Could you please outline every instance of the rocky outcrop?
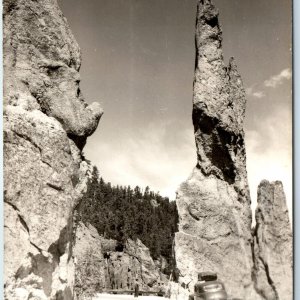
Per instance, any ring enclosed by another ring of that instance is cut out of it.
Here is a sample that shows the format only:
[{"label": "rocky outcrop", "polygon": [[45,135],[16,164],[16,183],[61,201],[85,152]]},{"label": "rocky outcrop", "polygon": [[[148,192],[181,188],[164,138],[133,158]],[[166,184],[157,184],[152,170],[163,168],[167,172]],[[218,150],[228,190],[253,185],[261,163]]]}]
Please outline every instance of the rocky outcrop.
[{"label": "rocky outcrop", "polygon": [[164,283],[165,284],[167,280],[167,276],[161,273],[152,258],[149,250],[140,240],[134,241],[129,239],[127,240],[123,251],[111,251],[106,253],[107,261],[107,267],[106,288],[118,289],[133,290],[137,279],[140,286],[140,289],[146,291],[159,291]]},{"label": "rocky outcrop", "polygon": [[218,273],[220,279],[225,282],[228,291],[231,296],[244,299],[252,299],[260,298],[256,293],[253,287],[251,276],[252,264],[251,237],[251,215],[249,190],[247,181],[246,162],[243,123],[245,113],[246,99],[242,81],[233,58],[225,65],[222,52],[222,39],[217,10],[209,0],[199,0],[198,4],[196,28],[196,56],[193,101],[193,120],[197,153],[197,165],[189,179],[181,185],[177,193],[177,204],[179,216],[179,231],[175,237],[175,256],[180,275],[179,281],[191,290],[197,278],[197,273],[201,271],[213,271]]},{"label": "rocky outcrop", "polygon": [[242,81],[232,57],[226,66],[223,61],[221,31],[218,19],[218,12],[210,0],[198,0],[198,6],[196,28],[196,55],[193,102],[193,120],[197,153],[197,164],[190,177],[179,188],[176,201],[179,215],[179,232],[175,234],[174,248],[179,277],[179,285],[173,285],[173,298],[186,299],[193,288],[198,272],[205,271],[216,272],[225,285],[230,297],[253,300],[258,299],[292,299],[292,237],[282,185],[278,181],[271,184],[265,181],[260,184],[258,195],[258,207],[256,213],[256,227],[252,234],[251,227],[252,222],[249,190],[247,181],[246,160],[243,125],[246,104],[245,93]]},{"label": "rocky outcrop", "polygon": [[255,287],[264,299],[272,299],[289,300],[293,299],[293,294],[292,290],[293,284],[293,276],[292,267],[293,263],[292,244],[292,234],[285,197],[282,184],[280,181],[270,182],[263,180],[258,187],[258,205],[256,209],[256,225],[254,233],[254,266],[253,275],[255,283]]},{"label": "rocky outcrop", "polygon": [[78,292],[78,297],[80,300],[80,293],[92,294],[98,292],[114,289],[118,290],[133,290],[137,279],[141,290],[148,291],[158,291],[163,288],[167,281],[167,276],[162,274],[151,257],[149,249],[139,240],[135,241],[130,239],[126,241],[125,245],[121,247],[115,240],[108,240],[99,235],[94,227],[90,225],[86,226],[80,221],[76,231],[76,241],[74,249],[74,255],[76,258],[76,289]]},{"label": "rocky outcrop", "polygon": [[4,273],[5,295],[6,299],[72,299],[73,292],[74,270],[72,255],[73,210],[85,190],[87,165],[82,159],[81,152],[87,138],[96,128],[102,112],[98,104],[87,105],[82,97],[79,86],[80,50],[55,0],[28,1],[24,0],[5,0],[3,4],[4,22],[3,40],[4,58],[4,173],[5,255],[5,268]]}]

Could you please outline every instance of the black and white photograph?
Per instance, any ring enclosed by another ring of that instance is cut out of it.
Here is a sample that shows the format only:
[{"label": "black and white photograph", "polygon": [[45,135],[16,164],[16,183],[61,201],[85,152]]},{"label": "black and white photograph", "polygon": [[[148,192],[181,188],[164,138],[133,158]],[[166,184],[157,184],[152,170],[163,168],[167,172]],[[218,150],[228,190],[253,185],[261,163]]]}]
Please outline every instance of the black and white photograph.
[{"label": "black and white photograph", "polygon": [[3,209],[4,237],[3,300],[131,300],[294,300],[293,197],[293,0],[3,0]]}]

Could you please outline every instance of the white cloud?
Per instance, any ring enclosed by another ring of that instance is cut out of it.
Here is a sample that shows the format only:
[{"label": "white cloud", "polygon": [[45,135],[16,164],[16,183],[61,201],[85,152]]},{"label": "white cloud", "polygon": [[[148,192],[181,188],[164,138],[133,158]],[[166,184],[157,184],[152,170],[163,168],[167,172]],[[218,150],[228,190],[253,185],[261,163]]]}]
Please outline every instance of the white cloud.
[{"label": "white cloud", "polygon": [[[126,136],[122,140],[107,142],[99,142],[93,147],[90,143],[86,150],[86,157],[92,161],[92,163],[97,165],[104,180],[116,185],[130,185],[134,187],[138,185],[143,188],[148,186],[155,191],[159,191],[162,196],[168,196],[171,200],[175,200],[175,193],[181,183],[185,181],[188,177],[196,163],[196,150],[192,128],[184,129],[175,132],[171,130],[172,124],[168,123],[163,124],[152,124],[145,129],[135,132],[130,136]],[[173,134],[173,137],[168,136]]]},{"label": "white cloud", "polygon": [[287,68],[283,70],[277,75],[275,75],[270,78],[267,80],[265,80],[264,84],[266,87],[270,87],[274,88],[281,84],[286,80],[287,80],[291,79],[292,75],[291,69]]},{"label": "white cloud", "polygon": [[[148,186],[155,191],[159,191],[161,195],[168,196],[171,200],[175,199],[175,193],[181,183],[187,179],[196,163],[196,149],[192,127],[186,128],[174,127],[175,122],[152,124],[145,128],[138,128],[133,132],[126,132],[121,138],[106,140],[101,139],[89,140],[88,145],[85,150],[86,157],[98,166],[101,176],[115,185],[127,185],[144,187]],[[260,131],[246,131],[247,169],[253,209],[256,205],[256,198],[257,186],[263,178],[272,181],[281,179],[286,194],[290,217],[292,216],[292,164],[291,153],[292,149],[291,134],[291,110],[287,109],[279,109],[270,116],[262,120]]]},{"label": "white cloud", "polygon": [[246,91],[246,95],[249,96],[250,96],[260,99],[264,97],[265,97],[265,93],[263,91],[257,90],[254,89],[254,86],[247,88]]},{"label": "white cloud", "polygon": [[[287,68],[283,70],[277,75],[272,76],[268,79],[264,81],[263,85],[261,84],[254,84],[253,86],[246,88],[246,95],[252,97],[259,99],[266,97],[266,93],[261,89],[271,88],[275,88],[278,86],[283,84],[285,80],[289,80],[292,78],[292,74],[291,69]],[[257,89],[257,87],[258,86],[261,88]]]},{"label": "white cloud", "polygon": [[253,95],[253,97],[260,99],[264,97],[265,97],[265,93],[262,91],[259,91],[255,92],[251,95]]}]

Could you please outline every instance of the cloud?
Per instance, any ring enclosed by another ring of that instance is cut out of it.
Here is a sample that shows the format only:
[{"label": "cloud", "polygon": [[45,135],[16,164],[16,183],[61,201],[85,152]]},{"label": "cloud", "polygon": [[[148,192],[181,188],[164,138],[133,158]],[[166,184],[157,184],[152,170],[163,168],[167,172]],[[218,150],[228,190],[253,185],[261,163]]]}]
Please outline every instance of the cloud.
[{"label": "cloud", "polygon": [[265,97],[266,97],[266,92],[262,90],[268,88],[273,88],[273,89],[280,85],[281,85],[292,77],[292,73],[290,69],[288,68],[287,68],[283,70],[277,75],[272,76],[268,79],[263,82],[263,84],[255,84],[250,87],[246,88],[246,95],[254,98],[261,99]]},{"label": "cloud", "polygon": [[171,200],[175,200],[175,193],[181,183],[185,181],[188,177],[196,163],[196,150],[192,128],[184,128],[180,130],[174,130],[174,122],[163,122],[165,123],[151,124],[147,127],[131,133],[116,141],[112,140],[108,141],[95,142],[94,145],[89,144],[85,151],[87,158],[97,165],[101,175],[105,181],[108,181],[115,185],[129,185],[133,187],[138,185],[142,188],[148,186],[155,191],[159,191],[162,196],[168,196]]},{"label": "cloud", "polygon": [[246,95],[249,96],[250,96],[260,99],[264,97],[265,97],[265,92],[259,90],[255,90],[254,87],[254,86],[251,87],[246,89]]},{"label": "cloud", "polygon": [[[196,163],[196,150],[192,125],[190,127],[184,126],[178,121],[161,121],[141,127],[137,127],[132,131],[126,131],[116,137],[109,135],[104,139],[104,137],[91,137],[85,149],[86,157],[98,166],[100,173],[104,180],[115,185],[130,185],[134,187],[138,185],[143,188],[148,186],[155,191],[159,191],[161,195],[168,196],[171,200],[175,200],[175,193],[181,183],[187,179]],[[269,115],[260,120],[257,128],[246,129],[247,170],[251,196],[253,204],[252,208],[256,207],[256,196],[257,186],[263,178],[271,181],[282,180],[286,194],[290,217],[292,213],[292,185],[291,112],[290,108],[280,107]]]},{"label": "cloud", "polygon": [[265,93],[262,91],[256,91],[258,92],[254,92],[253,95],[254,97],[260,99],[264,97],[265,97]]},{"label": "cloud", "polygon": [[292,75],[291,69],[287,68],[283,70],[277,75],[275,75],[271,77],[267,80],[264,81],[264,86],[266,87],[270,87],[275,88],[279,85],[280,85],[286,80],[287,80],[291,79]]}]

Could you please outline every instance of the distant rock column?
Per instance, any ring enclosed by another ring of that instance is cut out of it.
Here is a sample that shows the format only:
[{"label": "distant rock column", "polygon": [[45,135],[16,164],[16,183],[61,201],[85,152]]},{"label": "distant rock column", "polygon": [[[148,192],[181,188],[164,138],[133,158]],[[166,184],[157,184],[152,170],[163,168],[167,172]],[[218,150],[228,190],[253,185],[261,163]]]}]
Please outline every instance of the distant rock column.
[{"label": "distant rock column", "polygon": [[4,0],[3,7],[4,97],[4,224],[4,275],[5,299],[73,299],[74,267],[72,256],[73,224],[73,210],[80,200],[86,188],[88,166],[82,158],[82,149],[88,136],[94,132],[103,113],[98,104],[87,105],[82,96],[79,86],[80,79],[79,72],[81,61],[80,49],[69,28],[67,22],[57,4],[56,0],[41,0],[37,1],[19,0]]},{"label": "distant rock column", "polygon": [[221,31],[218,19],[218,11],[209,0],[199,0],[198,4],[196,28],[196,54],[193,101],[193,120],[198,162],[189,179],[182,184],[177,192],[177,204],[179,216],[179,231],[175,237],[175,255],[177,266],[179,270],[179,282],[191,291],[197,278],[197,273],[203,271],[214,271],[225,284],[229,294],[234,297],[245,299],[261,299],[254,290],[251,275],[253,264],[251,242],[252,244],[250,197],[247,179],[245,146],[243,124],[245,112],[246,100],[242,80],[232,57],[226,66],[223,60]]},{"label": "distant rock column", "polygon": [[258,205],[256,209],[256,225],[254,233],[254,274],[255,287],[264,299],[289,300],[293,299],[293,274],[292,270],[293,264],[292,241],[292,231],[287,208],[285,195],[283,189],[282,183],[278,181],[270,182],[263,180],[258,187]]}]

